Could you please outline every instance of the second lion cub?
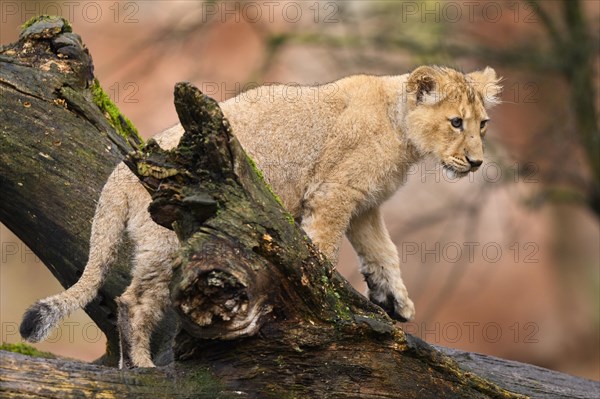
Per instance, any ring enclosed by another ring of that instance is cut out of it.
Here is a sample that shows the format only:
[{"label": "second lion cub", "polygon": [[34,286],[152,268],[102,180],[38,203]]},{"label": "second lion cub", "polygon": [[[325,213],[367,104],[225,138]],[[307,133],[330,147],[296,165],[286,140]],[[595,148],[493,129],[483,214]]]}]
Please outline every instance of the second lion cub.
[{"label": "second lion cub", "polygon": [[[498,103],[499,81],[493,69],[464,74],[449,68],[424,66],[402,76],[349,76],[328,85],[327,95],[317,96],[319,87],[264,86],[244,93],[220,104],[237,138],[263,171],[267,180],[294,217],[300,218],[302,227],[318,247],[335,263],[343,234],[348,237],[360,259],[360,269],[369,287],[369,298],[398,320],[411,320],[415,312],[402,279],[398,253],[383,222],[380,207],[402,184],[411,165],[428,154],[459,177],[478,169],[483,160],[483,140],[487,127],[488,116],[485,110]],[[171,275],[171,256],[179,248],[174,232],[154,224],[147,210],[151,197],[125,165],[121,163],[109,178],[101,194],[93,222],[88,263],[80,280],[66,291],[39,301],[27,310],[20,328],[21,336],[34,343],[45,338],[60,320],[78,307],[83,307],[95,297],[115,256],[116,245],[126,229],[136,245],[131,284],[119,299],[119,328],[121,335],[121,366],[152,367],[149,341],[153,330],[169,303],[168,285]],[[184,131],[178,125],[160,134],[155,138],[164,149],[174,148]]]}]

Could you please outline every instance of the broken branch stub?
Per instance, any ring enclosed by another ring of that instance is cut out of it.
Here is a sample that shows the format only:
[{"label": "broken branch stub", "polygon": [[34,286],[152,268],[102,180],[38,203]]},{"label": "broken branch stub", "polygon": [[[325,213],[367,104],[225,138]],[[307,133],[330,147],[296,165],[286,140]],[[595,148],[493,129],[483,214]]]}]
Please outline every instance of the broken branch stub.
[{"label": "broken branch stub", "polygon": [[[176,270],[172,290],[173,303],[181,318],[183,326],[194,336],[203,339],[217,337],[225,339],[254,334],[260,327],[265,316],[272,312],[267,287],[274,285],[268,269],[251,247],[237,242],[234,225],[226,230],[223,225],[236,222],[234,214],[221,212],[236,206],[242,191],[233,170],[234,166],[229,144],[232,139],[229,126],[216,102],[187,83],[179,83],[175,90],[175,106],[186,132],[177,149],[170,152],[163,151],[152,141],[140,152],[132,153],[126,161],[153,195],[153,201],[149,207],[153,220],[166,227],[174,229],[183,243],[181,264]],[[240,210],[249,207],[239,204]]]}]

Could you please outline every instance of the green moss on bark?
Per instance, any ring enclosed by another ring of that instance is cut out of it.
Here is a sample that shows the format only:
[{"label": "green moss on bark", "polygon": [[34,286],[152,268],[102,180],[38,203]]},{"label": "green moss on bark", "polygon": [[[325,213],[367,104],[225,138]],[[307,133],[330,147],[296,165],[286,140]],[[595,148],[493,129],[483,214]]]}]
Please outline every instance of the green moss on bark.
[{"label": "green moss on bark", "polygon": [[252,168],[261,180],[262,180],[269,191],[280,205],[283,206],[283,204],[281,200],[277,194],[273,191],[271,186],[270,185],[266,180],[262,171],[257,165],[253,159],[247,154],[246,154],[248,162]]},{"label": "green moss on bark", "polygon": [[72,27],[68,20],[59,16],[39,15],[40,16],[35,16],[31,18],[22,25],[21,26],[21,30],[25,30],[34,24],[41,21],[49,21],[61,19],[63,23],[63,27],[62,32],[72,32]]},{"label": "green moss on bark", "polygon": [[40,351],[32,346],[22,343],[11,344],[9,343],[2,343],[0,346],[0,350],[21,354],[34,357],[47,358],[57,358],[53,353]]},{"label": "green moss on bark", "polygon": [[[262,171],[257,165],[253,159],[246,153],[247,159],[250,165],[257,175],[264,183],[266,187],[273,196],[276,201],[280,205],[285,208],[282,201],[279,196],[275,193],[270,185],[266,180]],[[286,211],[285,218],[291,225],[295,225],[295,221],[293,217],[290,213]]]},{"label": "green moss on bark", "polygon": [[97,79],[94,79],[94,82],[90,89],[93,95],[93,101],[105,115],[117,132],[120,135],[126,139],[133,135],[137,136],[141,143],[143,141],[139,135],[137,130],[129,119],[123,116],[116,105],[112,101],[109,96],[105,93]]}]

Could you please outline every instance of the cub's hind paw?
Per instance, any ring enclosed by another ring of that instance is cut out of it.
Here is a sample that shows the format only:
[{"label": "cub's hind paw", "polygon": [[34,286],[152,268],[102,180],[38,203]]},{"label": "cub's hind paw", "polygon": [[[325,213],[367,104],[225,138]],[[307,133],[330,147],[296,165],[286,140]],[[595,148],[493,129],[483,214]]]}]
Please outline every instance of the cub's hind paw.
[{"label": "cub's hind paw", "polygon": [[142,358],[134,360],[127,356],[125,356],[120,359],[119,364],[119,368],[122,369],[146,368],[156,368],[155,364],[151,360],[146,358]]},{"label": "cub's hind paw", "polygon": [[138,368],[154,368],[156,367],[154,363],[149,359],[143,359],[135,362],[135,367]]}]

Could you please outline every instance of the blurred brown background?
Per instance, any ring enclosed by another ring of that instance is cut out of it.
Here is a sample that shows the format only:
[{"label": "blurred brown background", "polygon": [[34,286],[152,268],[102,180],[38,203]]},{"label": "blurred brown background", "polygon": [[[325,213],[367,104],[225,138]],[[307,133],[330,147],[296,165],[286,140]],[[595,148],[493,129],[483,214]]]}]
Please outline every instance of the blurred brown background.
[{"label": "blurred brown background", "polygon": [[[172,88],[176,81],[189,80],[220,101],[256,85],[275,82],[306,84],[325,83],[350,74],[402,74],[423,63],[438,63],[469,71],[491,65],[504,79],[503,103],[491,112],[492,123],[486,146],[486,162],[476,174],[454,182],[429,161],[418,166],[404,187],[385,206],[385,219],[400,253],[406,283],[417,308],[417,319],[404,328],[431,343],[523,361],[600,381],[600,215],[598,119],[600,1],[282,1],[260,2],[138,1],[0,2],[0,42],[4,44],[17,40],[20,25],[35,14],[61,15],[70,20],[76,33],[80,34],[95,59],[96,74],[107,93],[146,138],[177,122],[172,100]],[[23,310],[37,299],[62,290],[38,259],[7,229],[1,225],[0,314],[2,342],[19,342],[18,327]],[[37,348],[91,361],[104,353],[104,337],[81,310]],[[360,290],[365,290],[351,247],[345,242],[338,269]]]}]

